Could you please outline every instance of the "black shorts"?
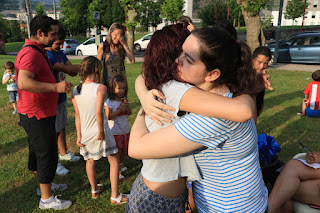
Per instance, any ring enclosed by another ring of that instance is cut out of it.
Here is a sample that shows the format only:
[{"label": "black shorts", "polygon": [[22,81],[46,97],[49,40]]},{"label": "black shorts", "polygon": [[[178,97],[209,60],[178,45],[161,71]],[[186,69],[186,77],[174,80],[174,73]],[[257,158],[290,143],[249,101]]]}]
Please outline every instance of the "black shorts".
[{"label": "black shorts", "polygon": [[32,171],[37,171],[38,175],[38,179],[39,183],[44,184],[52,182],[55,175],[56,170],[58,161],[58,155],[56,138],[55,123],[55,116],[45,118],[38,120],[35,116],[31,118],[27,118],[29,116],[20,114],[20,120],[19,125],[24,128],[28,136],[29,150],[29,154],[28,169]]}]

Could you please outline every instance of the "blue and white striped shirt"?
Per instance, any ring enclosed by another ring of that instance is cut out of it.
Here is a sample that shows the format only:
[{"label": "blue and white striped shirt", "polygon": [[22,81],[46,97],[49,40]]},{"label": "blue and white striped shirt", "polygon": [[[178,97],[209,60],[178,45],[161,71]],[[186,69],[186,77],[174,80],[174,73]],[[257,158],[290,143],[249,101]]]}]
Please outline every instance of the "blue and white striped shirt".
[{"label": "blue and white striped shirt", "polygon": [[[259,162],[257,139],[257,131],[253,119],[243,123],[234,122],[222,119],[206,117],[190,113],[175,124],[176,129],[186,138],[194,142],[202,144],[205,148],[194,153],[195,159],[203,179],[193,183],[193,194],[196,205],[199,212],[241,212],[264,213],[267,207],[268,192],[264,183]],[[231,92],[225,95],[231,97]]]}]

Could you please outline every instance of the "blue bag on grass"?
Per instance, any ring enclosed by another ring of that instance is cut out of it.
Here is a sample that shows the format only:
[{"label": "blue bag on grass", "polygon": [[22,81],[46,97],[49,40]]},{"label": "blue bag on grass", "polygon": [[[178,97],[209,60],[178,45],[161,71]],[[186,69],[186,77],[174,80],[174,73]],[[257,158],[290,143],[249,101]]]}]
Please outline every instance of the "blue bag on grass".
[{"label": "blue bag on grass", "polygon": [[261,168],[267,166],[272,163],[276,158],[277,160],[277,152],[280,152],[281,150],[280,145],[273,139],[275,138],[264,133],[258,135],[258,142],[259,156]]}]

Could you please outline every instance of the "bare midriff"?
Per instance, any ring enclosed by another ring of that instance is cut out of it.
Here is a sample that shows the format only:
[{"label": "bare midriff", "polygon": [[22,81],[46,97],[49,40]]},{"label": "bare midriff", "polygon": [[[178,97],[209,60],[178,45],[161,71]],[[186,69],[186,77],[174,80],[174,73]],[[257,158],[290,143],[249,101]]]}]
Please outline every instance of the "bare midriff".
[{"label": "bare midriff", "polygon": [[149,181],[143,177],[143,180],[144,182],[148,187],[150,189],[157,194],[158,194],[165,197],[172,198],[176,198],[180,196],[186,189],[186,179],[183,177],[178,178],[178,180],[171,181],[167,182],[153,182]]}]

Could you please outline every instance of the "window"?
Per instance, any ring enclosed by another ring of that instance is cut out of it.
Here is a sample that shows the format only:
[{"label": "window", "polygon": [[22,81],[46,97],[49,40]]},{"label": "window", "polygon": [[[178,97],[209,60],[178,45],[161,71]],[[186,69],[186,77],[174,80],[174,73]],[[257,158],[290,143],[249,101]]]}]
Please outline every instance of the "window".
[{"label": "window", "polygon": [[312,14],[312,18],[315,18],[316,14],[313,10]]},{"label": "window", "polygon": [[319,45],[320,43],[320,37],[318,36],[314,37],[311,37],[310,41],[310,45]]},{"label": "window", "polygon": [[95,38],[93,38],[89,40],[83,45],[88,45],[96,43],[95,42]]},{"label": "window", "polygon": [[293,46],[303,45],[305,41],[306,37],[301,37],[294,39],[294,41],[290,44]]},{"label": "window", "polygon": [[318,0],[314,0],[313,3],[313,7],[316,8],[317,8],[318,2]]}]

